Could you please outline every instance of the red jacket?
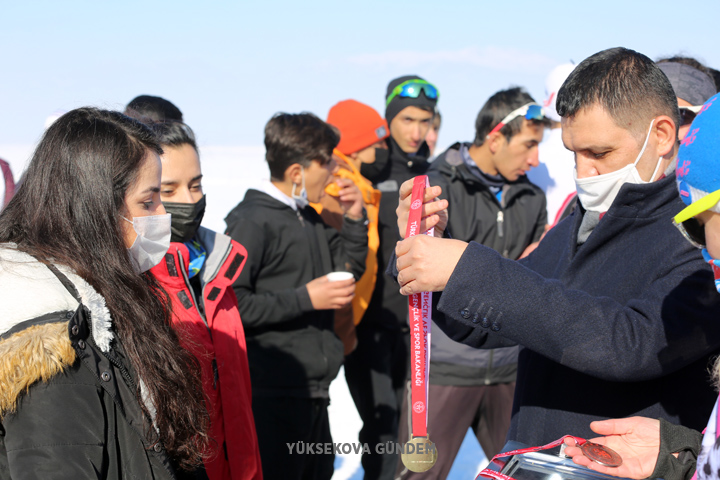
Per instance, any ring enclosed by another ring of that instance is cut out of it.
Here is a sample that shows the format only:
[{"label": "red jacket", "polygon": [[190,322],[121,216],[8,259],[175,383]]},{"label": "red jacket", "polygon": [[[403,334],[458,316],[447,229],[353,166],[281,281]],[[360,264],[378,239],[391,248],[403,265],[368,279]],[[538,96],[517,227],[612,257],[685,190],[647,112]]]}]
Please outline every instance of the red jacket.
[{"label": "red jacket", "polygon": [[202,270],[199,274],[202,286],[201,313],[188,278],[189,250],[183,243],[172,243],[163,261],[150,270],[171,297],[175,329],[184,329],[192,344],[185,345],[197,358],[201,366],[203,384],[210,416],[210,435],[217,445],[217,453],[204,463],[209,480],[245,479],[262,480],[260,456],[253,417],[251,387],[244,331],[238,310],[236,296],[231,286],[244,266],[247,254],[245,248],[225,235],[200,227],[197,237],[208,253]]}]

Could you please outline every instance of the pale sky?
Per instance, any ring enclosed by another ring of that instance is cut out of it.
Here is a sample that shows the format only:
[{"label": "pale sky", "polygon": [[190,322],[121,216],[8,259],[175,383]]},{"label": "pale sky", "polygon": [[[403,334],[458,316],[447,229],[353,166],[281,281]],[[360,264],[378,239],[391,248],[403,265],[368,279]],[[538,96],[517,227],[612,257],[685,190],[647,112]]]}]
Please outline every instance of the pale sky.
[{"label": "pale sky", "polygon": [[544,78],[555,65],[572,60],[576,63],[602,49],[623,45],[655,58],[680,53],[696,56],[707,65],[720,68],[720,35],[711,22],[718,16],[720,2],[703,0],[687,4],[665,1],[546,2],[435,1],[417,0],[410,2],[368,0],[363,2],[298,1],[241,1],[189,2],[181,0],[144,2],[39,1],[15,2],[0,0],[0,145],[33,144],[41,136],[44,119],[54,111],[88,105],[120,109],[137,94],[160,95],[178,104],[202,145],[261,146],[264,123],[277,111],[312,111],[324,119],[332,104],[351,97],[381,109],[388,80],[404,74],[419,74],[438,87],[444,122],[440,135],[440,149],[458,140],[472,140],[474,119],[483,102],[495,91],[514,85],[525,86],[538,102],[544,99]]}]

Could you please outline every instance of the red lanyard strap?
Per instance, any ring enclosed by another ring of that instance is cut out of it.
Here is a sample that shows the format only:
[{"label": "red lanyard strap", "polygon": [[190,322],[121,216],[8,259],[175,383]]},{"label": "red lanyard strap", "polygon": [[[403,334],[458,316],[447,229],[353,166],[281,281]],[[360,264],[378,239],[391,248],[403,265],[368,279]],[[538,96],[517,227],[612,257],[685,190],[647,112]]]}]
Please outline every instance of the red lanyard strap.
[{"label": "red lanyard strap", "polygon": [[[561,438],[548,444],[542,446],[523,448],[501,453],[494,456],[490,462],[491,465],[496,459],[520,454],[540,451],[556,447],[562,444],[566,438],[573,438],[578,445],[582,445],[588,441],[579,437],[575,437],[570,435],[566,435]],[[482,477],[490,477],[499,480],[514,480],[512,477],[495,471],[488,468],[486,468],[477,475],[476,480],[478,480]]]},{"label": "red lanyard strap", "polygon": [[[432,297],[430,292],[423,292],[409,296],[409,313],[411,341],[411,377],[412,437],[427,437],[427,423],[428,407],[427,402],[430,352],[431,322],[430,314]],[[408,221],[406,232],[406,238],[419,234],[420,225],[422,218],[422,209],[424,193],[424,189],[430,185],[426,175],[414,177]],[[433,229],[423,233],[432,236]]]}]

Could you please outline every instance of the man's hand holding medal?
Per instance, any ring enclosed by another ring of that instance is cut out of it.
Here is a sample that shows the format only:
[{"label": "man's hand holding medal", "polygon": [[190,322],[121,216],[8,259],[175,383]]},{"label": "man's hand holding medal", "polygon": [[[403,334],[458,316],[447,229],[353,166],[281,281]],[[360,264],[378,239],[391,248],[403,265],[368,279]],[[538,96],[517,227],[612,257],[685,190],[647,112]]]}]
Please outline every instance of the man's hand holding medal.
[{"label": "man's hand holding medal", "polygon": [[[421,220],[419,231],[424,232],[434,228],[434,236],[422,235],[407,237],[399,243],[396,248],[398,275],[397,279],[403,295],[425,292],[442,291],[467,246],[466,242],[442,237],[448,222],[448,201],[436,198],[443,192],[440,186],[430,186],[425,189],[422,201]],[[397,212],[399,230],[403,235],[407,230],[408,218],[412,201],[413,178],[401,184],[399,193],[400,197]]]}]

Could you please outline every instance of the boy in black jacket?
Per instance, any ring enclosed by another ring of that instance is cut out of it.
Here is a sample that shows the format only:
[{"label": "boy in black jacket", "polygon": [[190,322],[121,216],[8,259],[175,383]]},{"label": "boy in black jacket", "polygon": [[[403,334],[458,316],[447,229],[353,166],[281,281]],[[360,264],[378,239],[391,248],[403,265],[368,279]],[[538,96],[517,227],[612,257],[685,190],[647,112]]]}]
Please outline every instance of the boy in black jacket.
[{"label": "boy in black jacket", "polygon": [[[336,179],[341,188],[339,198],[345,213],[341,233],[326,225],[308,202],[319,202],[335,168],[332,153],[340,138],[330,126],[312,114],[289,114],[279,113],[265,127],[266,158],[272,179],[257,190],[248,190],[244,199],[226,218],[227,234],[247,248],[248,262],[234,285],[245,330],[253,393],[253,407],[265,479],[319,478],[328,479],[332,476],[334,455],[291,452],[288,445],[331,442],[327,411],[329,384],[336,376],[343,360],[343,345],[333,332],[333,310],[349,304],[354,294],[355,281],[364,271],[367,252],[367,223],[360,192],[349,180]],[[331,282],[325,275],[336,270],[349,270],[355,278]]]}]

